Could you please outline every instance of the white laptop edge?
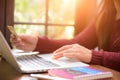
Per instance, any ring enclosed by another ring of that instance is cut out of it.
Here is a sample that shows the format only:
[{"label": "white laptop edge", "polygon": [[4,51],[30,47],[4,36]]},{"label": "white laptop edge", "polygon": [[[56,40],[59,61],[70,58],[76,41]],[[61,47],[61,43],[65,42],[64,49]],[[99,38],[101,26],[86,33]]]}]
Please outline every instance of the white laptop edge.
[{"label": "white laptop edge", "polygon": [[[4,57],[6,61],[19,71],[21,71],[21,69],[19,67],[18,63],[16,62],[16,58],[13,56],[11,55],[13,55],[10,48],[3,35],[1,31],[0,32],[0,52],[3,57],[3,59]],[[7,47],[9,49],[3,49]]]}]

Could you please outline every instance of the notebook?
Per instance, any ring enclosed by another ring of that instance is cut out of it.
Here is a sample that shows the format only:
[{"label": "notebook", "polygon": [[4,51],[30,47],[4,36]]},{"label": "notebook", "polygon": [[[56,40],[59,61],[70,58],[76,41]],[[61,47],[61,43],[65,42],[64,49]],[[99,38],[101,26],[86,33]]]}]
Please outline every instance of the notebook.
[{"label": "notebook", "polygon": [[[25,55],[21,55],[19,54],[24,54],[18,51],[12,50],[8,44],[1,31],[0,32],[0,52],[3,58],[16,69],[20,72],[23,73],[31,73],[40,72],[44,72],[48,70],[49,69],[60,68],[69,67],[73,66],[71,67],[82,66],[89,66],[88,64],[75,60],[73,60],[69,58],[63,57],[57,60],[53,60],[52,57],[52,53],[44,54],[32,54],[35,52],[26,52],[26,54]],[[15,55],[18,54],[20,55]],[[31,55],[26,55],[29,54]]]},{"label": "notebook", "polygon": [[52,76],[63,78],[67,80],[111,80],[112,76],[113,76],[112,72],[99,69],[91,67],[92,66],[84,66],[82,67],[75,67],[63,68],[59,69],[61,68],[57,69],[52,69],[48,70],[48,74]]}]

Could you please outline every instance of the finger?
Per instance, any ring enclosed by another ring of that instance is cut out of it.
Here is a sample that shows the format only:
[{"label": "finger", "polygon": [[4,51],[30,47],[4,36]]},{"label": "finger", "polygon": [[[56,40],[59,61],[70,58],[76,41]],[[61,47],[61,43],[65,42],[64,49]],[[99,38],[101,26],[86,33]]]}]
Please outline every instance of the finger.
[{"label": "finger", "polygon": [[14,45],[22,42],[21,41],[20,39],[14,39],[10,38],[11,45],[12,44]]},{"label": "finger", "polygon": [[71,52],[73,51],[68,51],[62,54],[64,55],[62,56],[67,57],[73,59],[78,59],[77,53]]},{"label": "finger", "polygon": [[11,33],[10,40],[12,42],[20,40],[20,37],[16,37],[12,34]]},{"label": "finger", "polygon": [[[70,48],[63,50],[56,53],[53,53],[53,59],[56,59],[60,58],[64,56],[66,57],[71,56],[70,54],[71,48]],[[66,55],[67,54],[69,55]]]},{"label": "finger", "polygon": [[73,53],[69,53],[69,51],[67,51],[63,52],[57,53],[57,55],[53,55],[53,59],[57,59],[56,60],[62,57],[66,57],[74,59],[72,58],[74,58]]},{"label": "finger", "polygon": [[19,37],[13,34],[11,34],[11,39],[17,40]]},{"label": "finger", "polygon": [[79,59],[80,55],[80,52],[79,51],[75,51],[77,50],[73,47],[68,49],[67,49],[59,52],[55,54],[54,54],[53,58],[57,59],[64,56],[65,57],[71,58],[74,59],[81,60]]},{"label": "finger", "polygon": [[52,58],[57,60],[58,59],[64,56],[63,55],[62,53],[57,53],[55,56],[54,54]]},{"label": "finger", "polygon": [[53,54],[55,54],[59,52],[67,49],[72,48],[73,45],[67,45],[65,46],[64,46],[54,51]]},{"label": "finger", "polygon": [[11,44],[13,48],[17,48],[20,49],[20,47],[24,46],[24,43],[20,40],[14,40],[16,41],[11,40]]},{"label": "finger", "polygon": [[12,46],[18,49],[24,49],[25,48],[25,44],[21,43],[16,43],[13,45]]}]

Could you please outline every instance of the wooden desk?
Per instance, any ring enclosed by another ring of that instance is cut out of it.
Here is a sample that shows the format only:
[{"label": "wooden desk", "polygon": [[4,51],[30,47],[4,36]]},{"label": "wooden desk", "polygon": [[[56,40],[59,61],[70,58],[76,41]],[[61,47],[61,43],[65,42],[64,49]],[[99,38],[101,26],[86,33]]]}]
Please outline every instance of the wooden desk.
[{"label": "wooden desk", "polygon": [[[17,71],[3,59],[0,61],[0,80],[1,80],[39,80],[34,78],[34,79],[33,78],[28,75],[30,74],[22,74]],[[97,65],[90,65],[93,67],[100,69],[111,71],[113,73],[113,77],[112,80],[120,80],[120,72],[118,72],[114,70],[107,68]],[[40,78],[40,80],[41,80],[41,79]],[[42,80],[43,80],[43,79],[42,78]]]}]

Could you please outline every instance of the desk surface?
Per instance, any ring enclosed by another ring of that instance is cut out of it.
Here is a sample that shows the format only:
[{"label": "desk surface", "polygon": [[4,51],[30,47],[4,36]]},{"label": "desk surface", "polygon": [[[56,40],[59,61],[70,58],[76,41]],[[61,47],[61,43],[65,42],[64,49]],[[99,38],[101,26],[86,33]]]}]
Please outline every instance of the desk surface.
[{"label": "desk surface", "polygon": [[[34,79],[33,78],[28,75],[30,74],[24,74],[20,73],[16,70],[3,59],[0,61],[0,80],[1,80],[39,80],[34,78]],[[91,65],[91,66],[96,68],[105,70],[110,71],[113,73],[113,77],[112,80],[119,80],[120,78],[120,72],[118,72],[114,70],[107,68],[97,65]],[[40,80],[41,80],[41,79],[40,78]]]}]

